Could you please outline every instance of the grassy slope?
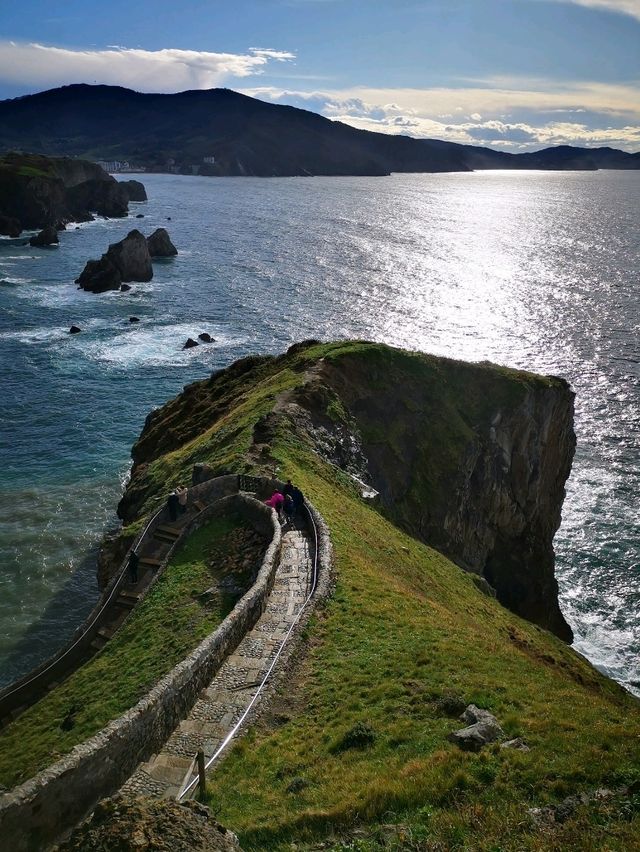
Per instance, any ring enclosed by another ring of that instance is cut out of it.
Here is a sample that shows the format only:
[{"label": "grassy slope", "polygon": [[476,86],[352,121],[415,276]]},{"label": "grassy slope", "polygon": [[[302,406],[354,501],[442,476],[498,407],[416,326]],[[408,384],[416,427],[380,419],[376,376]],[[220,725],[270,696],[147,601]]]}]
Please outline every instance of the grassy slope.
[{"label": "grassy slope", "polygon": [[[273,456],[280,461],[280,474],[294,478],[326,517],[336,550],[337,591],[308,628],[308,647],[296,674],[281,691],[273,728],[263,725],[238,745],[212,781],[212,800],[220,820],[240,833],[244,848],[279,848],[361,825],[373,838],[378,823],[405,823],[407,836],[427,838],[423,849],[635,849],[640,826],[635,799],[609,806],[584,806],[562,825],[535,832],[525,812],[529,806],[562,800],[567,794],[636,779],[640,755],[640,704],[554,637],[515,616],[478,591],[469,576],[431,549],[407,536],[361,501],[343,474],[322,462],[289,428],[280,429],[263,466],[271,470]],[[257,417],[270,412],[276,394],[301,383],[305,364],[319,356],[381,359],[394,367],[407,356],[356,343],[318,347],[269,363],[226,382],[228,405],[218,420],[207,415],[207,396],[217,379],[196,388],[187,402],[175,400],[155,416],[162,456],[139,470],[136,483],[144,513],[149,511],[170,483],[184,480],[196,460],[239,470],[248,468],[247,455]],[[491,748],[479,755],[463,754],[445,738],[459,724],[438,711],[438,700],[451,692],[494,711],[509,735],[522,734],[533,748],[528,754]],[[359,720],[371,726],[376,738],[371,748],[336,751],[340,738]],[[192,407],[197,408],[198,429],[171,436],[171,422],[187,426]],[[536,381],[531,375],[501,371],[516,383]],[[298,793],[286,792],[293,779],[301,779]],[[359,848],[379,848],[373,840],[361,842]],[[339,417],[339,403],[329,402]]]},{"label": "grassy slope", "polygon": [[[228,603],[219,600],[214,606],[204,606],[193,596],[210,587],[212,578],[211,564],[223,566],[243,527],[239,519],[230,517],[213,520],[188,538],[172,558],[167,569],[124,626],[102,651],[60,686],[27,711],[0,734],[0,784],[11,786],[25,780],[79,743],[96,733],[110,721],[131,707],[165,674],[220,623],[228,611]],[[60,725],[71,713],[74,723],[70,730],[64,731]]]},{"label": "grassy slope", "polygon": [[[309,631],[308,650],[292,690],[290,681],[280,691],[277,727],[256,730],[233,753],[211,781],[211,800],[220,821],[238,831],[245,849],[282,848],[364,823],[373,837],[375,824],[402,822],[407,837],[427,839],[437,848],[507,849],[636,848],[640,819],[640,801],[625,802],[629,814],[595,814],[587,806],[563,826],[543,834],[533,831],[526,817],[527,807],[560,801],[569,794],[637,778],[640,753],[640,705],[553,636],[516,617],[476,589],[470,578],[439,554],[399,531],[367,506],[326,467],[287,438],[274,447],[287,473],[300,483],[329,523],[336,554],[337,588]],[[511,736],[524,736],[531,747],[529,754],[492,747],[478,755],[462,753],[445,739],[460,723],[440,713],[436,702],[450,692],[493,711]],[[372,748],[335,751],[340,738],[359,721],[368,724],[377,734]],[[309,785],[296,793],[287,791],[294,777]],[[379,848],[372,840],[360,848]]]},{"label": "grassy slope", "polygon": [[[373,838],[377,823],[403,822],[408,836],[433,844],[420,848],[537,849],[634,848],[640,824],[637,799],[581,808],[565,824],[536,832],[527,816],[528,807],[561,801],[569,794],[637,779],[640,754],[640,704],[550,634],[518,618],[478,591],[469,576],[437,553],[406,535],[361,501],[343,474],[325,464],[284,423],[263,464],[270,471],[275,457],[282,476],[292,476],[320,509],[330,526],[336,554],[337,582],[335,595],[310,626],[307,655],[279,695],[274,729],[260,727],[238,746],[213,779],[211,801],[220,820],[239,833],[245,849],[283,848],[362,824]],[[551,384],[555,381],[487,366],[487,385],[477,386],[475,399],[453,363],[438,382],[439,364],[433,360],[362,343],[318,346],[264,365],[225,385],[224,398],[233,400],[217,422],[206,416],[214,381],[192,391],[196,404],[179,398],[156,415],[159,436],[175,423],[187,427],[192,405],[197,412],[198,429],[174,440],[140,474],[150,511],[160,482],[184,479],[195,461],[243,470],[256,419],[271,410],[276,394],[301,384],[306,367],[321,357],[367,378],[373,394],[387,370],[400,382],[403,374],[435,371],[432,392],[440,398],[433,408],[445,413],[452,441],[460,440],[473,425],[463,411],[496,404],[489,374],[511,380],[500,392],[517,403],[527,383]],[[494,711],[510,736],[523,735],[532,748],[528,754],[491,747],[478,756],[462,753],[445,738],[459,723],[438,711],[438,700],[451,693]],[[377,735],[372,748],[336,752],[340,739],[357,721],[370,725]],[[425,437],[437,454],[447,453],[446,429],[436,422]],[[340,401],[327,396],[327,407],[334,417],[341,417]],[[396,436],[381,431],[379,438],[393,444]],[[296,793],[286,791],[293,780],[302,788]],[[362,848],[379,848],[373,840],[361,842]]]}]

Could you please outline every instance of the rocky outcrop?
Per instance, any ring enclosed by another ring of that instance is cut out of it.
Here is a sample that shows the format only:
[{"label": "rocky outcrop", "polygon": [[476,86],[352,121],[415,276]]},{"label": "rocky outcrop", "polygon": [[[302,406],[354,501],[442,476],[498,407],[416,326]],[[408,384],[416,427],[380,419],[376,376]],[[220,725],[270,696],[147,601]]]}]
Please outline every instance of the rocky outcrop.
[{"label": "rocky outcrop", "polygon": [[570,641],[573,635],[560,610],[554,568],[553,537],[560,523],[565,483],[570,471],[575,447],[572,392],[566,381],[486,364],[472,364],[394,349],[379,344],[347,343],[327,347],[328,356],[306,361],[307,347],[296,346],[278,360],[243,359],[205,382],[188,386],[177,399],[151,414],[134,449],[132,479],[120,507],[121,517],[132,518],[153,483],[145,479],[144,464],[189,442],[215,422],[244,388],[285,363],[305,376],[275,409],[255,421],[252,443],[257,454],[270,443],[273,417],[288,418],[282,428],[296,431],[320,456],[378,492],[377,502],[393,522],[485,580],[481,587],[514,612]]},{"label": "rocky outcrop", "polygon": [[460,719],[466,723],[467,727],[454,731],[449,736],[449,740],[458,745],[464,751],[479,751],[483,746],[504,738],[504,733],[496,718],[489,712],[471,704],[465,710]]},{"label": "rocky outcrop", "polygon": [[171,241],[167,230],[163,228],[158,228],[147,239],[147,244],[151,257],[170,257],[178,254],[177,250]]},{"label": "rocky outcrop", "polygon": [[188,338],[182,348],[185,349],[189,349],[197,347],[199,345],[198,342],[191,338]]},{"label": "rocky outcrop", "polygon": [[178,850],[189,850],[193,852],[241,852],[237,837],[217,822],[209,809],[203,805],[189,800],[183,804],[173,801],[117,796],[100,802],[87,820],[74,830],[69,838],[55,848],[55,852],[85,852],[90,849],[97,850],[136,850],[140,852],[174,852]]},{"label": "rocky outcrop", "polygon": [[109,246],[108,251],[98,260],[91,260],[87,262],[86,267],[75,282],[83,289],[96,293],[120,289],[122,282],[131,281],[150,281],[153,276],[151,261],[145,237],[137,230],[133,230],[122,240]]},{"label": "rocky outcrop", "polygon": [[0,214],[0,235],[14,238],[19,237],[22,230],[21,222],[16,218]]},{"label": "rocky outcrop", "polygon": [[86,215],[86,211],[94,212],[102,216],[118,218],[127,216],[129,197],[127,191],[116,180],[92,179],[76,185],[70,188],[67,193],[67,204],[74,218],[80,220]]},{"label": "rocky outcrop", "polygon": [[345,356],[337,366],[323,364],[315,381],[305,391],[302,403],[311,409],[316,422],[328,422],[317,415],[318,408],[326,407],[330,391],[337,395],[353,419],[349,429],[356,434],[347,456],[360,449],[368,461],[366,475],[380,495],[380,503],[395,521],[466,569],[484,576],[503,605],[571,642],[572,633],[559,608],[554,570],[553,537],[560,523],[565,483],[570,472],[575,446],[573,426],[573,394],[564,380],[508,370],[487,364],[475,365],[427,356],[405,355],[388,359],[387,368],[373,352],[370,359]]},{"label": "rocky outcrop", "polygon": [[53,245],[57,245],[59,242],[58,233],[56,227],[52,226],[48,226],[36,235],[30,238],[29,245],[36,247],[47,247]]},{"label": "rocky outcrop", "polygon": [[119,184],[127,193],[129,201],[134,202],[146,202],[148,199],[144,185],[139,181],[131,179],[132,180],[119,181]]},{"label": "rocky outcrop", "polygon": [[62,225],[70,221],[87,221],[93,218],[94,213],[111,217],[125,217],[128,211],[129,189],[118,182],[95,163],[63,157],[55,158],[29,154],[10,153],[0,157],[0,233],[16,236],[24,229]]}]

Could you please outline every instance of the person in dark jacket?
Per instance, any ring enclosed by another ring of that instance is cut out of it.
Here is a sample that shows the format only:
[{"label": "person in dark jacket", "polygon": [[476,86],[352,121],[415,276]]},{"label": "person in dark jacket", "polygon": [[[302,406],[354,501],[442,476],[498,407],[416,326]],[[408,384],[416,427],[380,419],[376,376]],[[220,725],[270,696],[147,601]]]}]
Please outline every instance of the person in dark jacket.
[{"label": "person in dark jacket", "polygon": [[173,490],[169,495],[167,501],[167,505],[171,522],[177,519],[179,508],[179,499],[178,494]]},{"label": "person in dark jacket", "polygon": [[292,494],[292,498],[294,510],[294,515],[299,515],[303,507],[305,502],[303,493],[300,489],[294,486]]},{"label": "person in dark jacket", "polygon": [[129,557],[128,563],[129,579],[132,584],[136,584],[138,581],[138,577],[139,557],[135,550],[131,550]]}]

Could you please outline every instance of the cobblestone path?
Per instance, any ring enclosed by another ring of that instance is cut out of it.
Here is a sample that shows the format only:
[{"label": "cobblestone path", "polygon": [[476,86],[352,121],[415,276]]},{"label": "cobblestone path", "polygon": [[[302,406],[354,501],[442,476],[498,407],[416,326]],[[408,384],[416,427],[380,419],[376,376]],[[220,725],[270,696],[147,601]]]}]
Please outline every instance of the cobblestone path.
[{"label": "cobblestone path", "polygon": [[307,597],[312,574],[312,556],[306,530],[287,525],[283,529],[281,558],[276,573],[274,585],[267,601],[266,609],[254,627],[243,639],[235,651],[225,662],[196,702],[187,718],[182,721],[165,744],[161,752],[139,766],[122,788],[122,792],[160,797],[175,797],[197,751],[203,749],[206,759],[212,755],[251,702],[282,641]]}]

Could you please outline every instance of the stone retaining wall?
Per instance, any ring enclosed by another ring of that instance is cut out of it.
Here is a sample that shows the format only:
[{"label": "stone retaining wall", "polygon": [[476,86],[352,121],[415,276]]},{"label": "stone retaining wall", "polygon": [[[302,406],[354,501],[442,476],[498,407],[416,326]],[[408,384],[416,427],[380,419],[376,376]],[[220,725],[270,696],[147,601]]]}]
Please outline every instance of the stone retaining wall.
[{"label": "stone retaining wall", "polygon": [[132,708],[89,740],[77,746],[66,756],[33,778],[0,798],[0,837],[10,839],[12,852],[28,852],[45,849],[62,833],[80,821],[93,807],[99,799],[112,793],[127,779],[140,762],[148,759],[164,742],[181,719],[185,717],[222,662],[237,646],[246,632],[252,628],[262,612],[272,585],[280,554],[281,532],[275,512],[253,498],[243,495],[231,495],[202,511],[189,528],[193,530],[217,514],[239,510],[251,525],[271,538],[255,582],[218,628]]},{"label": "stone retaining wall", "polygon": [[[162,506],[142,528],[131,545],[118,571],[111,579],[92,610],[65,645],[31,671],[0,691],[0,718],[7,716],[18,708],[33,702],[43,693],[48,684],[64,677],[86,659],[88,649],[102,626],[102,622],[98,617],[104,607],[116,598],[120,590],[128,582],[127,563],[130,550],[137,550],[147,538],[151,538],[159,525],[169,523],[168,507]],[[217,500],[225,496],[237,493],[238,475],[224,475],[189,488],[188,505],[198,500],[203,501]],[[164,559],[165,564],[174,549],[175,545]],[[190,526],[182,531],[187,533],[194,527]],[[151,582],[150,587],[161,572],[160,568],[155,579]],[[142,596],[149,591],[147,587]]]}]

